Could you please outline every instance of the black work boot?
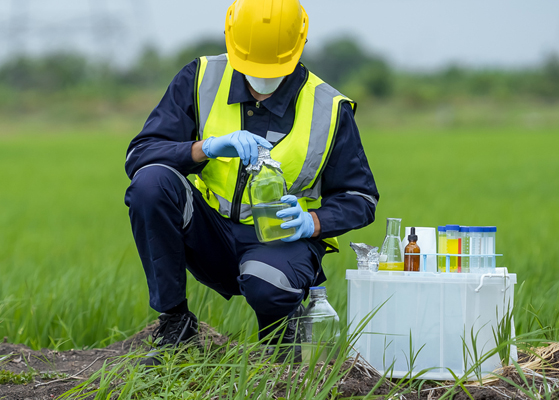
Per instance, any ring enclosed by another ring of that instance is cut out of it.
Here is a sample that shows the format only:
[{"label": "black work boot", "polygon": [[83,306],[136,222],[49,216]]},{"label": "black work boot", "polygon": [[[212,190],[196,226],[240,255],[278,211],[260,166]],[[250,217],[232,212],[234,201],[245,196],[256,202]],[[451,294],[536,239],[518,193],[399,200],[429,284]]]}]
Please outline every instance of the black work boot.
[{"label": "black work boot", "polygon": [[271,356],[275,353],[277,345],[283,345],[278,349],[277,356],[274,361],[281,364],[292,357],[294,362],[299,363],[302,361],[301,350],[301,337],[302,323],[301,318],[305,310],[304,306],[300,304],[295,312],[288,320],[284,329],[279,331],[266,350],[267,355]]},{"label": "black work boot", "polygon": [[162,351],[175,349],[180,345],[197,340],[198,336],[198,322],[196,316],[191,312],[181,313],[172,314],[162,313],[159,317],[159,326],[154,330],[153,335],[154,347],[151,352],[139,363],[147,366],[153,366],[161,364],[160,356]]}]

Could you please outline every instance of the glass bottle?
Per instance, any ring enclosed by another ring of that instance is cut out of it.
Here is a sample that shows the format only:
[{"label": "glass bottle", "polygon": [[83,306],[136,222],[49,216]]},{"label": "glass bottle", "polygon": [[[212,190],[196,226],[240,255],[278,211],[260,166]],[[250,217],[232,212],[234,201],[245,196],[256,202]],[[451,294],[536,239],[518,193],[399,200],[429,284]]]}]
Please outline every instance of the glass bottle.
[{"label": "glass bottle", "polygon": [[420,253],[420,249],[417,243],[418,238],[415,232],[415,227],[411,227],[410,231],[410,235],[408,235],[408,242],[409,242],[405,248],[404,263],[404,271],[420,272],[420,258],[419,254],[415,255],[411,255],[406,253]]},{"label": "glass bottle", "polygon": [[[302,361],[307,364],[311,359],[317,362],[328,362],[328,357],[340,337],[339,318],[335,310],[328,302],[325,287],[310,287],[310,302],[302,316],[303,332],[301,340]],[[338,349],[335,354],[330,355],[333,358],[337,357]]]},{"label": "glass bottle", "polygon": [[291,207],[290,205],[280,201],[281,197],[287,194],[286,182],[283,177],[279,162],[272,159],[269,151],[263,147],[259,146],[259,154],[257,163],[248,166],[247,170],[250,174],[249,188],[248,191],[252,214],[257,237],[260,242],[268,242],[291,236],[295,233],[295,228],[283,229],[280,225],[284,222],[291,220],[292,217],[281,219],[275,215],[280,210]]},{"label": "glass bottle", "polygon": [[404,271],[404,265],[403,250],[400,236],[401,218],[387,218],[386,236],[381,247],[379,262],[379,270],[392,271]]},{"label": "glass bottle", "polygon": [[379,256],[378,251],[378,247],[374,247],[364,243],[356,243],[350,242],[350,246],[355,252],[357,256],[357,266],[359,270],[364,271],[378,271],[378,262]]},{"label": "glass bottle", "polygon": [[375,272],[379,271],[379,258],[378,247],[374,247],[371,251],[368,256],[369,260],[369,270]]}]

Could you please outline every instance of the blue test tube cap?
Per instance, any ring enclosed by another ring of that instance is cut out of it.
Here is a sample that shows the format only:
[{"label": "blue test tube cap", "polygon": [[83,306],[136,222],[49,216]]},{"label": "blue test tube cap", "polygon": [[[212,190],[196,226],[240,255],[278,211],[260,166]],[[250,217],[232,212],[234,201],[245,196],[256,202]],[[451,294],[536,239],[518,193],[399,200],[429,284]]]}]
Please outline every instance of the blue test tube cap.
[{"label": "blue test tube cap", "polygon": [[469,230],[469,232],[482,232],[482,227],[476,226],[471,226]]},{"label": "blue test tube cap", "polygon": [[326,287],[324,286],[320,286],[316,287],[311,287],[308,289],[313,290],[317,290],[326,289]]},{"label": "blue test tube cap", "polygon": [[446,225],[446,229],[447,231],[449,230],[453,230],[458,231],[460,227],[460,225]]},{"label": "blue test tube cap", "polygon": [[439,232],[446,232],[446,226],[438,226],[438,228],[437,228]]},{"label": "blue test tube cap", "polygon": [[496,232],[497,230],[496,226],[488,226],[484,228],[488,229],[487,230],[487,232],[493,233],[491,232]]},{"label": "blue test tube cap", "polygon": [[460,226],[459,230],[461,231],[459,232],[470,232],[470,227],[468,226]]}]

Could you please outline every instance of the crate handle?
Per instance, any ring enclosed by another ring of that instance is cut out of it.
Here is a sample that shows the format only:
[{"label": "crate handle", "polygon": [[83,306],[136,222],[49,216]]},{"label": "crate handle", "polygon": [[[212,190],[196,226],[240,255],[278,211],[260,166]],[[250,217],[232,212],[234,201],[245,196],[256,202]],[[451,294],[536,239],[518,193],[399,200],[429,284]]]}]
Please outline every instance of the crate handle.
[{"label": "crate handle", "polygon": [[493,274],[489,273],[487,274],[483,274],[481,277],[479,286],[475,289],[475,292],[479,292],[480,290],[483,286],[483,281],[485,277],[491,278],[494,277],[501,277],[505,279],[506,285],[504,289],[501,289],[501,292],[505,292],[510,286],[510,280],[508,275],[505,275],[505,271],[503,271],[503,274]]}]

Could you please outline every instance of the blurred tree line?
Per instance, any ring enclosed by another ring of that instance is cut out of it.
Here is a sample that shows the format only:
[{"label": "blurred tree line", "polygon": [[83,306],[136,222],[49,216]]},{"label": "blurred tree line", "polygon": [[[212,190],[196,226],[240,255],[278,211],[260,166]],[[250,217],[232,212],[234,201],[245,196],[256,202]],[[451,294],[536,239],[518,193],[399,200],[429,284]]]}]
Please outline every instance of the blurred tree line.
[{"label": "blurred tree line", "polygon": [[[317,51],[304,53],[302,60],[312,71],[345,94],[358,101],[368,100],[383,101],[394,99],[401,100],[412,106],[418,106],[452,100],[484,97],[499,100],[504,100],[524,97],[547,101],[559,101],[559,56],[551,55],[536,67],[520,69],[483,69],[467,68],[455,65],[431,72],[414,72],[397,70],[381,56],[364,50],[358,41],[350,37],[342,37],[327,42]],[[49,54],[38,57],[22,56],[14,57],[0,66],[0,89],[6,91],[31,91],[48,93],[79,90],[84,93],[100,94],[118,91],[124,93],[131,89],[164,88],[181,68],[198,56],[225,53],[225,46],[222,40],[207,39],[171,55],[163,55],[155,47],[146,47],[137,60],[128,68],[119,68],[106,62],[92,60],[78,54],[68,53]]]}]

